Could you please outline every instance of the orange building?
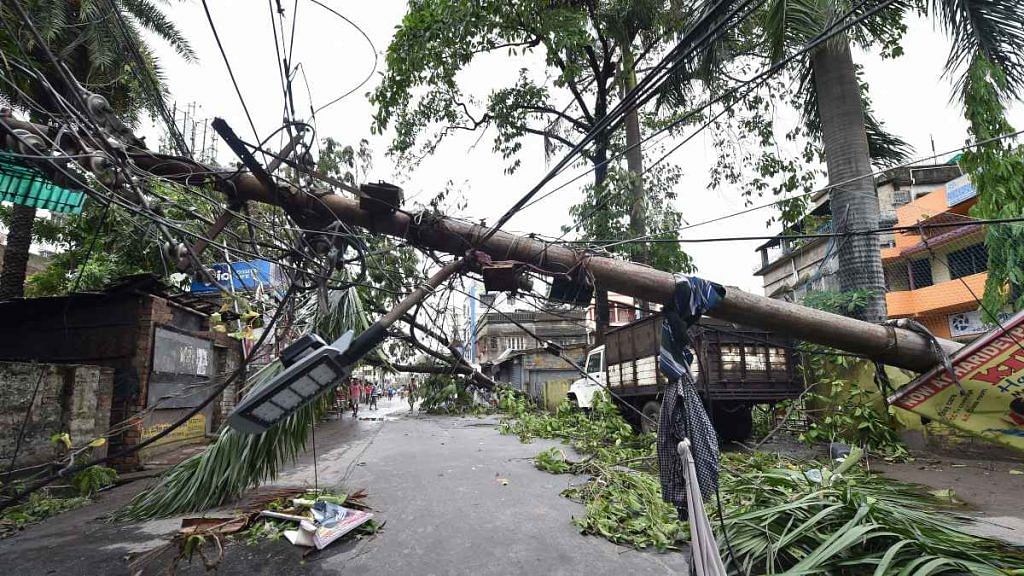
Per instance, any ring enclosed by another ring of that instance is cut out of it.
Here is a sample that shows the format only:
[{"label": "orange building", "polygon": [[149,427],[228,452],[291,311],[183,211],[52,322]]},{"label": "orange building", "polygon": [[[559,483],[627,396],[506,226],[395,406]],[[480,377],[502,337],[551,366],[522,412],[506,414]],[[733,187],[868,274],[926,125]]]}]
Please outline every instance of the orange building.
[{"label": "orange building", "polygon": [[967,176],[962,176],[897,209],[897,227],[925,225],[921,230],[896,233],[894,245],[881,251],[886,280],[888,314],[890,318],[912,318],[922,323],[938,337],[968,341],[988,330],[979,311],[978,299],[982,296],[987,275],[988,252],[984,242],[984,227],[973,222],[967,213],[976,201],[976,191]]}]

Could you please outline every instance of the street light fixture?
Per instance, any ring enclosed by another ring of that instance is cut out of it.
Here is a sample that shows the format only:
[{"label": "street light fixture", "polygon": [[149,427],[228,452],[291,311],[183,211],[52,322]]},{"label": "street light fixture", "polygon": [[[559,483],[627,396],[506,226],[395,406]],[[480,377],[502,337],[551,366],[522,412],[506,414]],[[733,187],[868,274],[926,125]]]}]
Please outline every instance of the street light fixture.
[{"label": "street light fixture", "polygon": [[242,433],[255,434],[263,432],[317,398],[350,374],[355,359],[345,354],[351,343],[353,334],[350,330],[337,341],[328,346],[316,335],[307,335],[286,349],[280,358],[287,367],[263,386],[252,393],[239,404],[228,418],[228,425]]}]

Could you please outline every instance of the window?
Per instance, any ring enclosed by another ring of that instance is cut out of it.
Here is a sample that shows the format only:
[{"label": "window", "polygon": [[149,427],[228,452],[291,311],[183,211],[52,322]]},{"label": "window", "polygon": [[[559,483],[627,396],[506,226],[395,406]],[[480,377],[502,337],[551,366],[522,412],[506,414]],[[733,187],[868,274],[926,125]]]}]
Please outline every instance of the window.
[{"label": "window", "polygon": [[739,372],[742,358],[740,347],[735,345],[722,345],[720,351],[722,370],[725,372]]},{"label": "window", "polygon": [[982,242],[963,249],[948,253],[948,262],[951,278],[955,279],[987,271],[988,255],[987,248]]},{"label": "window", "polygon": [[587,359],[586,372],[589,374],[593,374],[600,373],[602,370],[601,363],[603,352],[590,355]]},{"label": "window", "polygon": [[785,349],[777,347],[772,347],[768,349],[770,365],[772,372],[785,372],[788,364],[788,357]]},{"label": "window", "polygon": [[902,190],[893,192],[893,205],[896,207],[902,206],[910,203],[911,199],[910,194],[910,190]]},{"label": "window", "polygon": [[895,266],[885,266],[884,270],[885,278],[885,283],[887,291],[905,291],[910,289],[908,271],[905,265],[900,264]]},{"label": "window", "polygon": [[910,273],[911,289],[917,289],[933,285],[931,266],[929,259],[919,259],[910,262]]},{"label": "window", "polygon": [[752,346],[745,346],[745,355],[746,371],[753,371],[764,372],[767,368],[767,363],[766,352],[764,348]]}]

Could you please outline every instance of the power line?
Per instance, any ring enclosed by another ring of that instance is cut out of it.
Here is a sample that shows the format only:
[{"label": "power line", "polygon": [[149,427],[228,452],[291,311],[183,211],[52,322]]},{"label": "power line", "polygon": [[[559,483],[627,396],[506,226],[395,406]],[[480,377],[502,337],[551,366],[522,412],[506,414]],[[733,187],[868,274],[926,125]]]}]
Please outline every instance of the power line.
[{"label": "power line", "polygon": [[313,115],[340,101],[358,90],[368,83],[375,73],[378,66],[378,54],[373,42],[365,31],[353,21],[336,10],[328,6],[319,0],[310,0],[310,1],[340,18],[349,24],[359,32],[367,42],[373,54],[374,61],[371,70],[363,80],[353,88],[312,111]]},{"label": "power line", "polygon": [[[731,0],[720,0],[713,7],[700,16],[697,22],[689,28],[675,48],[654,67],[654,71],[650,73],[607,114],[596,123],[582,140],[575,145],[540,181],[501,216],[495,224],[479,240],[480,244],[491,237],[515,214],[524,208],[529,201],[550,181],[569,165],[586,147],[603,133],[613,128],[621,118],[654,96],[666,76],[679,66],[683,57],[691,55],[715,33],[723,31],[726,23],[752,1],[744,0],[721,21],[712,25],[711,21],[723,7],[731,3]],[[694,39],[698,32],[705,27],[710,27],[705,34],[698,39]]]},{"label": "power line", "polygon": [[[758,86],[798,57],[802,56],[837,34],[841,33],[872,16],[876,13],[892,4],[895,0],[885,0],[880,4],[849,22],[845,20],[867,4],[868,0],[863,0],[858,6],[853,8],[837,19],[824,31],[806,44],[803,48],[787,56],[751,78],[744,81],[659,129],[641,140],[609,158],[601,164],[606,165],[613,161],[621,158],[628,152],[644,144],[659,135],[677,127],[716,104],[731,98],[741,90],[750,86]],[[523,206],[523,209],[527,208],[575,182],[596,170],[598,166],[596,165],[585,170],[546,194]],[[646,167],[643,173],[645,173],[666,158],[667,154],[654,164]],[[696,132],[698,133],[709,125],[705,124]],[[669,152],[670,154],[682,145],[678,145]],[[725,110],[730,109],[732,105],[728,105]],[[692,139],[693,135],[684,142]]]},{"label": "power line", "polygon": [[866,236],[902,232],[910,232],[925,229],[955,228],[961,227],[1020,223],[1024,222],[1024,217],[1014,217],[995,219],[971,219],[963,221],[926,224],[897,226],[866,230],[841,232],[797,234],[759,235],[723,237],[693,238],[688,239],[674,238],[650,238],[646,236],[642,238],[621,240],[566,241],[565,244],[581,244],[596,245],[603,248],[628,244],[655,243],[706,243],[740,241],[769,240],[795,240],[829,238],[843,238],[855,236]]},{"label": "power line", "polygon": [[[797,199],[820,194],[865,178],[872,178],[900,168],[907,168],[928,161],[965,151],[998,141],[1015,138],[1024,134],[1024,129],[971,143],[960,147],[873,172],[828,185],[823,188],[748,208],[685,226],[651,233],[624,241],[614,241],[618,242],[626,242],[653,238],[665,234],[684,231],[733,218]],[[605,247],[615,246],[614,242]]]},{"label": "power line", "polygon": [[206,17],[225,65],[234,88],[255,138],[259,141],[259,136],[245,100],[241,92],[229,60],[220,39],[219,35],[208,6],[207,0],[201,0]]}]

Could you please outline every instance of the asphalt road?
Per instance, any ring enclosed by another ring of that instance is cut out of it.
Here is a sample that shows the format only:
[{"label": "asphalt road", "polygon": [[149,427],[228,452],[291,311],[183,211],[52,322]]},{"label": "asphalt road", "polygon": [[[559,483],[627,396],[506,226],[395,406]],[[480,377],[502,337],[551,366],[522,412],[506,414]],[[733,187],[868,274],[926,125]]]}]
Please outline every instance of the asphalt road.
[{"label": "asphalt road", "polygon": [[[610,575],[687,574],[686,553],[637,552],[577,532],[571,517],[584,513],[582,507],[558,495],[572,477],[551,475],[535,469],[530,458],[555,442],[520,443],[516,438],[497,434],[495,418],[482,419],[408,415],[408,407],[396,398],[375,413],[360,411],[360,416],[382,419],[353,421],[350,416],[317,428],[317,474],[320,484],[341,490],[364,489],[379,521],[387,522],[378,535],[333,545],[323,551],[304,557],[305,549],[294,547],[283,540],[252,545],[230,543],[217,573],[223,575],[289,574],[432,575],[460,574],[497,575],[517,573]],[[0,542],[0,563],[5,574],[28,576],[48,574],[127,574],[127,556],[158,548],[178,527],[180,518],[137,524],[119,524],[102,521],[102,516],[124,503],[142,487],[137,483],[108,492],[95,504],[57,517]],[[313,485],[312,453],[308,453],[274,484],[283,486]],[[183,567],[182,574],[204,574],[201,564]]]}]

